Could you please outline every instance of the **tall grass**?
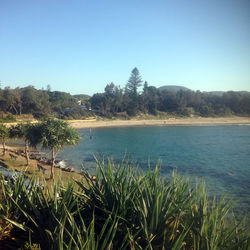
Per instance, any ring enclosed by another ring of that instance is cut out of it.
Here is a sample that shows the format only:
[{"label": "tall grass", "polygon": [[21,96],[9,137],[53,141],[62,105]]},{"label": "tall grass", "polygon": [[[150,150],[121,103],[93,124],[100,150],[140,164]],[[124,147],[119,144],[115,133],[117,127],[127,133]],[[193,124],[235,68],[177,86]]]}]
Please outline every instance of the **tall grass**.
[{"label": "tall grass", "polygon": [[98,162],[95,181],[87,173],[83,173],[84,180],[70,183],[67,187],[63,187],[60,182],[54,184],[52,192],[50,188],[43,189],[33,179],[29,185],[25,184],[22,176],[18,177],[13,183],[1,180],[2,190],[0,210],[3,218],[27,233],[29,244],[35,243],[39,245],[41,249],[248,249],[250,244],[249,235],[243,222],[239,223],[233,218],[231,202],[222,199],[217,201],[216,199],[211,200],[207,198],[204,183],[191,188],[189,180],[174,173],[171,179],[167,180],[159,177],[159,171],[158,167],[145,173],[141,173],[127,163],[121,162],[117,166],[110,160],[108,163]]}]

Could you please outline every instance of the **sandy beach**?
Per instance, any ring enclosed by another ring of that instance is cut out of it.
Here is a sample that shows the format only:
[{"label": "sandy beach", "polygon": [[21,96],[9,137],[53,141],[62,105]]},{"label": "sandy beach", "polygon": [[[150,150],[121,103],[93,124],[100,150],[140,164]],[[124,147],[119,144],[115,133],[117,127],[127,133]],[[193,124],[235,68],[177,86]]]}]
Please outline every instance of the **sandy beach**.
[{"label": "sandy beach", "polygon": [[209,117],[207,118],[203,117],[183,118],[170,118],[162,120],[136,120],[130,119],[132,120],[108,120],[104,121],[92,120],[70,120],[69,122],[71,126],[77,129],[85,128],[108,127],[116,127],[139,126],[189,126],[222,125],[250,125],[250,117],[239,117],[234,116],[232,117],[225,117],[213,118]]}]

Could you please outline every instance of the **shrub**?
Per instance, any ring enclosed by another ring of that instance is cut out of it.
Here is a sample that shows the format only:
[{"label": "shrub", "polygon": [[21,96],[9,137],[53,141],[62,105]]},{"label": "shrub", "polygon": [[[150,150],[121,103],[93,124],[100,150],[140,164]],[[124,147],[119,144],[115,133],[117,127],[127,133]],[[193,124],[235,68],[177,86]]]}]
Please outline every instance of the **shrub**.
[{"label": "shrub", "polygon": [[1,112],[0,115],[0,122],[5,122],[3,123],[10,122],[15,122],[16,120],[15,116],[13,114],[9,113],[7,113]]},{"label": "shrub", "polygon": [[84,180],[71,183],[66,187],[62,187],[60,182],[54,184],[51,191],[47,186],[44,190],[33,180],[26,186],[22,176],[18,177],[13,184],[2,181],[3,193],[2,203],[8,203],[8,216],[3,208],[1,213],[4,218],[23,230],[30,233],[31,237],[30,244],[36,243],[43,249],[182,249],[246,249],[249,245],[249,235],[243,223],[238,223],[231,215],[231,203],[222,199],[218,201],[207,199],[204,184],[191,188],[189,180],[178,176],[175,172],[170,180],[160,178],[158,167],[144,174],[135,169],[130,164],[122,162],[117,166],[111,161],[106,165],[102,162],[98,162],[97,170],[95,179],[83,172]]}]

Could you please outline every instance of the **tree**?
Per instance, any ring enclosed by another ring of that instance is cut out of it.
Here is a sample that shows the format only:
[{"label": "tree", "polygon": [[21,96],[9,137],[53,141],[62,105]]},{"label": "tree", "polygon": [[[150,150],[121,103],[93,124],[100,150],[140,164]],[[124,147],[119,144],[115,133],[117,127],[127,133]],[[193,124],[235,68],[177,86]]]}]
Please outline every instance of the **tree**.
[{"label": "tree", "polygon": [[124,111],[123,102],[123,89],[120,88],[120,86],[115,86],[115,90],[114,95],[115,95],[114,100],[115,98],[114,102],[114,106],[113,108],[115,113],[119,112],[123,112]]},{"label": "tree", "polygon": [[15,114],[19,114],[19,116],[22,112],[22,105],[21,96],[21,92],[19,88],[13,89],[9,88],[11,87],[7,87],[3,90],[2,94],[1,103],[1,109],[2,109],[6,112],[8,111],[13,113]]},{"label": "tree", "polygon": [[31,125],[27,123],[28,124],[22,124],[20,123],[15,126],[12,126],[11,125],[9,133],[11,139],[12,138],[24,139],[25,143],[25,152],[26,164],[28,167],[29,163],[29,142],[28,137],[29,139],[28,132],[29,134],[29,129]]},{"label": "tree", "polygon": [[140,74],[138,69],[136,67],[132,70],[131,75],[127,83],[125,91],[125,95],[126,93],[128,97],[127,111],[129,115],[135,115],[138,110],[139,104],[138,92],[138,88],[140,87],[142,82]]},{"label": "tree", "polygon": [[7,154],[6,153],[6,145],[5,145],[7,140],[9,139],[9,131],[8,126],[7,128],[4,124],[0,124],[0,140],[2,141],[3,151],[3,155]]},{"label": "tree", "polygon": [[94,94],[89,100],[91,104],[92,109],[96,111],[98,111],[103,115],[105,115],[107,111],[106,98],[105,94],[101,93],[102,94],[96,93],[98,94]]},{"label": "tree", "polygon": [[51,86],[52,85],[48,84],[46,90],[47,88],[47,92],[51,92]]},{"label": "tree", "polygon": [[111,82],[111,83],[106,85],[105,90],[105,95],[111,98],[115,97],[114,96],[115,90],[115,86],[113,82]]},{"label": "tree", "polygon": [[131,75],[126,86],[127,89],[130,94],[134,96],[137,96],[138,93],[137,92],[138,88],[140,87],[142,82],[140,74],[138,69],[136,67],[132,70]]},{"label": "tree", "polygon": [[51,150],[51,178],[54,178],[54,173],[56,154],[61,150],[64,145],[75,145],[80,141],[80,136],[77,131],[69,126],[69,124],[61,120],[47,119],[41,123],[32,126],[29,130],[29,134],[28,138],[29,142],[32,146],[36,146],[41,143],[42,148]]},{"label": "tree", "polygon": [[123,93],[122,89],[118,86],[114,86],[116,85],[112,82],[110,84],[106,85],[105,90],[104,97],[105,95],[105,102],[106,112],[113,114],[116,114],[117,112],[121,112],[122,109]]},{"label": "tree", "polygon": [[147,89],[146,95],[145,102],[147,104],[147,108],[149,113],[155,115],[157,114],[157,108],[159,100],[159,94],[157,88],[153,86],[149,86]]},{"label": "tree", "polygon": [[32,113],[34,116],[39,117],[41,116],[46,117],[49,113],[51,110],[49,99],[49,96],[47,92],[48,91],[36,90],[33,86],[29,86],[22,89],[22,94],[23,112],[26,113]]},{"label": "tree", "polygon": [[160,103],[160,110],[166,112],[176,112],[174,111],[178,110],[178,101],[176,97],[176,93],[165,90],[164,89],[161,93],[160,98],[161,98]]}]

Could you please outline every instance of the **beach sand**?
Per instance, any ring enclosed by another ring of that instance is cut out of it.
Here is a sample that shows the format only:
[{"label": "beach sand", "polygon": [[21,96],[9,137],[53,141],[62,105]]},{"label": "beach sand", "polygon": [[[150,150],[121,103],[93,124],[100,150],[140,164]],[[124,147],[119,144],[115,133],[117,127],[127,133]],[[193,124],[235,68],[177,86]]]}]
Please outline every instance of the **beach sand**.
[{"label": "beach sand", "polygon": [[85,128],[108,127],[117,127],[140,126],[191,126],[214,125],[233,125],[235,124],[250,125],[250,117],[242,117],[235,116],[231,117],[225,117],[213,118],[209,117],[207,118],[203,117],[183,118],[171,118],[160,120],[132,120],[134,119],[128,120],[107,120],[103,121],[91,120],[72,120],[68,121],[72,127],[78,129]]}]

